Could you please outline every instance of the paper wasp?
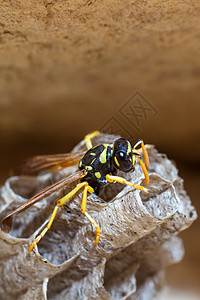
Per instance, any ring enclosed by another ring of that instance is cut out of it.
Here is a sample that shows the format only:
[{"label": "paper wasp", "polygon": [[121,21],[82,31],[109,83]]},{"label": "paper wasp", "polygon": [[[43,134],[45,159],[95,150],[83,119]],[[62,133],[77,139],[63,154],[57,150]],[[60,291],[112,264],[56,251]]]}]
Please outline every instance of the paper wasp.
[{"label": "paper wasp", "polygon": [[[30,253],[50,228],[55,218],[58,208],[63,205],[83,187],[83,193],[81,211],[90,221],[94,226],[96,230],[96,236],[95,243],[97,244],[99,241],[101,231],[98,225],[86,210],[87,193],[95,193],[97,196],[106,185],[113,182],[117,182],[131,186],[141,190],[147,193],[148,191],[145,187],[129,182],[125,178],[117,176],[117,171],[120,170],[126,173],[134,171],[134,166],[136,158],[138,158],[145,177],[145,185],[147,186],[149,182],[149,178],[147,170],[149,166],[149,162],[148,155],[142,140],[140,140],[132,146],[128,140],[121,138],[115,140],[113,144],[102,144],[92,147],[91,139],[98,135],[100,131],[95,131],[84,137],[88,151],[81,153],[73,153],[53,155],[36,156],[28,160],[23,164],[21,166],[22,173],[27,173],[39,171],[46,168],[53,167],[58,167],[62,168],[78,164],[78,170],[73,174],[43,189],[12,212],[3,219],[1,227],[5,232],[9,232],[12,224],[12,216],[21,212],[51,194],[75,181],[80,180],[74,189],[62,198],[58,200],[50,219],[47,225],[37,237],[28,249]],[[145,164],[138,150],[136,149],[139,145],[142,148]]]}]

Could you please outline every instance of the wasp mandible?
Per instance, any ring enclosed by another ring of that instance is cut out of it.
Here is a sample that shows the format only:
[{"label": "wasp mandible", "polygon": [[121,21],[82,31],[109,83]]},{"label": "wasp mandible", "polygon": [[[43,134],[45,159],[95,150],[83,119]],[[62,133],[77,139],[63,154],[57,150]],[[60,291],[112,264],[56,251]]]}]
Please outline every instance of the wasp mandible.
[{"label": "wasp mandible", "polygon": [[[145,177],[145,185],[147,186],[149,182],[149,178],[147,170],[149,167],[149,160],[147,151],[142,140],[137,141],[132,147],[128,140],[121,138],[116,139],[113,144],[101,144],[93,147],[91,140],[101,132],[95,131],[85,136],[85,141],[88,151],[81,153],[74,153],[51,155],[37,156],[28,160],[20,166],[21,173],[28,173],[38,171],[52,166],[62,168],[78,164],[78,170],[74,174],[67,177],[52,185],[45,188],[24,203],[3,219],[1,227],[4,231],[9,232],[12,224],[12,216],[21,212],[49,195],[73,182],[80,180],[74,189],[62,198],[58,200],[48,223],[42,231],[36,238],[29,248],[30,253],[50,228],[56,216],[57,210],[62,206],[83,187],[83,193],[81,211],[90,221],[96,229],[96,235],[95,244],[99,242],[101,232],[99,226],[86,210],[87,196],[88,193],[95,193],[97,196],[107,184],[117,182],[128,185],[141,190],[147,193],[148,191],[145,187],[135,184],[126,180],[125,178],[117,176],[117,171],[119,170],[125,173],[134,171],[134,165],[137,157],[139,161]],[[144,158],[144,163],[139,152],[136,148],[141,146]]]}]

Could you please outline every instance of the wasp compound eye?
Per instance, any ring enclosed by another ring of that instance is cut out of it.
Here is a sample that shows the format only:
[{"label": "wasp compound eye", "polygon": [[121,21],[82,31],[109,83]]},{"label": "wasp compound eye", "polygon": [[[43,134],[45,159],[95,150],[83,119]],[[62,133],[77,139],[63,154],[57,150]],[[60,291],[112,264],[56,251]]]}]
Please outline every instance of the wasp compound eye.
[{"label": "wasp compound eye", "polygon": [[133,166],[132,161],[127,155],[125,152],[119,151],[115,153],[114,158],[114,164],[116,168],[124,172],[129,172],[133,170]]},{"label": "wasp compound eye", "polygon": [[119,153],[119,157],[124,158],[125,157],[125,153],[121,151]]}]

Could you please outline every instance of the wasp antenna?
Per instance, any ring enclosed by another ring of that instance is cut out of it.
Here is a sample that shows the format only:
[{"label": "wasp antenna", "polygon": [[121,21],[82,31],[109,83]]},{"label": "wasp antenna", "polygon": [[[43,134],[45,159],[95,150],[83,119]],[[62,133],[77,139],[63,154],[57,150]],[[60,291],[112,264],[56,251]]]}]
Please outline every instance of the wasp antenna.
[{"label": "wasp antenna", "polygon": [[143,153],[144,157],[145,165],[147,170],[149,167],[149,159],[147,151],[143,143],[141,143]]},{"label": "wasp antenna", "polygon": [[145,165],[141,158],[138,157],[140,164],[144,174],[145,178],[145,185],[146,187],[149,183],[149,177],[146,166]]},{"label": "wasp antenna", "polygon": [[132,155],[136,156],[138,158],[142,169],[145,177],[145,185],[147,186],[149,183],[149,177],[146,166],[146,160],[144,165],[144,163],[141,156],[138,152],[138,151],[134,149],[132,152]]},{"label": "wasp antenna", "polygon": [[132,150],[131,154],[139,158],[142,158],[140,154],[137,150],[133,149],[135,150]]},{"label": "wasp antenna", "polygon": [[136,142],[133,146],[134,152],[135,150],[137,151],[135,148],[139,146],[141,146],[143,152],[144,158],[146,169],[150,168],[149,167],[149,159],[147,151],[144,144],[143,140],[140,140]]}]

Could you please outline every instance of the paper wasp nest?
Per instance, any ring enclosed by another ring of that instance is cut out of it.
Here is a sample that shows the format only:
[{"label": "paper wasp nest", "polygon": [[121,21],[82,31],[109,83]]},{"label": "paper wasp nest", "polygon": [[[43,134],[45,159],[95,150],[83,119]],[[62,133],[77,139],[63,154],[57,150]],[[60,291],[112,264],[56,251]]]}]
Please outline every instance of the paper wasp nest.
[{"label": "paper wasp nest", "polygon": [[[39,243],[34,253],[29,253],[28,248],[35,237],[47,221],[57,200],[73,188],[74,184],[50,196],[14,217],[11,234],[0,233],[0,299],[21,299],[25,300],[38,299],[107,299],[152,299],[162,287],[165,267],[181,260],[184,253],[182,242],[177,236],[179,232],[190,226],[197,216],[196,212],[183,188],[183,180],[178,176],[178,172],[175,166],[165,155],[158,153],[153,146],[147,146],[150,162],[149,176],[150,180],[148,195],[129,186],[123,186],[115,183],[108,185],[100,197],[92,194],[88,196],[87,209],[99,225],[101,230],[100,244],[94,245],[96,231],[89,221],[81,212],[82,191],[59,210],[51,229]],[[37,176],[19,176],[9,178],[1,189],[1,220],[7,214],[44,187],[74,172],[77,167],[70,167],[61,172],[53,173],[42,173]],[[119,174],[130,180],[144,186],[144,176],[140,166],[137,162],[134,173],[127,174]],[[105,142],[112,143],[116,137],[109,135],[101,135],[94,139],[94,144]],[[85,150],[84,142],[82,142],[72,151],[77,152]]]}]

